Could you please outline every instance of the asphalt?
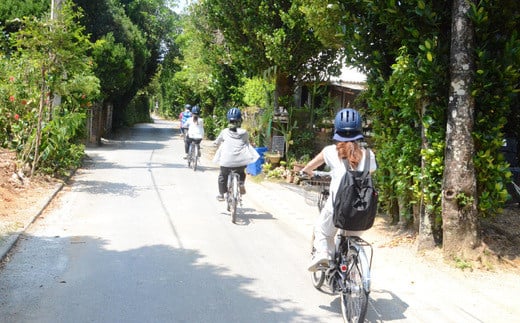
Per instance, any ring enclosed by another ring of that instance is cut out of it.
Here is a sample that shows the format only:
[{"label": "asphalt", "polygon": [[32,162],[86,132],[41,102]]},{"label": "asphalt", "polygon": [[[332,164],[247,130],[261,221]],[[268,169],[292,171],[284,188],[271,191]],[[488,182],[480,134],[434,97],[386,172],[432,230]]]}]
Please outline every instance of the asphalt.
[{"label": "asphalt", "polygon": [[[268,212],[280,220],[289,222],[294,225],[294,228],[303,234],[310,237],[313,222],[318,213],[316,206],[305,203],[305,200],[301,186],[280,181],[258,180],[253,175],[249,174],[246,184],[248,193],[244,197],[244,203],[251,204],[257,208]],[[23,219],[23,223],[16,223],[16,228],[13,230],[2,230],[5,237],[0,239],[0,261],[7,257],[17,242],[24,234],[33,222],[47,209],[49,205],[58,194],[67,184],[68,179],[62,183],[57,184],[53,190],[49,191],[49,195],[43,198],[31,208],[29,215]],[[212,149],[211,145],[203,142],[207,147],[202,147],[208,149]],[[74,172],[70,174],[69,179],[74,176]]]}]

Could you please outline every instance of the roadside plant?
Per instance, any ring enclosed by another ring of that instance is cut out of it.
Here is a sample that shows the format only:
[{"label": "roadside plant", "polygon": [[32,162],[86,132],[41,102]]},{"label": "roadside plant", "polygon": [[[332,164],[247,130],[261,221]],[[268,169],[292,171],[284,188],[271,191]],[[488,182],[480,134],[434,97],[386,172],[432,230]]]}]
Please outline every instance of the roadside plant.
[{"label": "roadside plant", "polygon": [[66,1],[56,19],[27,17],[23,18],[20,30],[11,34],[13,52],[8,57],[4,56],[0,57],[0,95],[2,114],[7,117],[0,117],[1,142],[2,146],[16,149],[21,163],[31,165],[30,176],[38,169],[51,173],[59,173],[65,168],[77,165],[83,153],[81,141],[84,137],[86,111],[99,94],[99,81],[92,72],[93,62],[87,54],[92,45],[83,33],[84,28],[77,22],[81,16],[81,11],[74,8],[71,1]]}]

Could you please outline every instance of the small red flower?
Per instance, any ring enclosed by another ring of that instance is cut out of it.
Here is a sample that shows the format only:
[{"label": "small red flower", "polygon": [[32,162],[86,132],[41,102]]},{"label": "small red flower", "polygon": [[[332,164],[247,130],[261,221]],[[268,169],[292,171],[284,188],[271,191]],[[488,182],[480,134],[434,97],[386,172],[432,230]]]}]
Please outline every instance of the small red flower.
[{"label": "small red flower", "polygon": [[21,103],[22,105],[26,105],[27,104],[27,100],[23,99],[22,98]]},{"label": "small red flower", "polygon": [[17,114],[15,114],[14,117],[15,120],[19,120],[19,115]]},{"label": "small red flower", "polygon": [[14,82],[15,79],[14,76],[10,76],[9,79],[10,82]]},{"label": "small red flower", "polygon": [[9,98],[10,103],[11,102],[14,102],[15,100],[14,94],[13,96],[12,94]]}]

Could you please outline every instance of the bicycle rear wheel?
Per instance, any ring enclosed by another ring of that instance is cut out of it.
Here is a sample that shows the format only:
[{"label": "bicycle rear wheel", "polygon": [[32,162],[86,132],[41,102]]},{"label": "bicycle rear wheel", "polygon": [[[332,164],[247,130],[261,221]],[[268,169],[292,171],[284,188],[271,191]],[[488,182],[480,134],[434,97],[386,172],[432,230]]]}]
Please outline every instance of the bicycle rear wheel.
[{"label": "bicycle rear wheel", "polygon": [[192,147],[190,144],[187,157],[187,164],[189,168],[191,168],[192,160]]},{"label": "bicycle rear wheel", "polygon": [[199,153],[198,149],[199,149],[198,145],[194,144],[193,146],[192,144],[191,155],[193,160],[192,163],[192,167],[194,171],[196,171],[198,163],[198,153]]},{"label": "bicycle rear wheel", "polygon": [[234,174],[232,174],[231,182],[229,186],[228,187],[228,207],[229,211],[231,214],[231,222],[236,223],[237,219],[237,211],[238,197],[240,193],[239,190],[240,190],[239,183],[238,175]]},{"label": "bicycle rear wheel", "polygon": [[362,265],[358,258],[358,252],[353,246],[349,251],[349,258],[351,259],[345,283],[347,289],[341,292],[341,308],[344,322],[349,323],[353,323],[364,322],[368,306],[368,296],[369,292],[364,288],[363,277],[363,270]]}]

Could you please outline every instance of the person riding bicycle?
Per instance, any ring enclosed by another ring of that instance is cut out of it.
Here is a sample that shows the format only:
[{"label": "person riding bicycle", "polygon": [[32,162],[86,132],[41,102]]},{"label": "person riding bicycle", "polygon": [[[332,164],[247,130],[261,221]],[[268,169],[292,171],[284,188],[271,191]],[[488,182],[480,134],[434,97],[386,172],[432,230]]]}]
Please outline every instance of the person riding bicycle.
[{"label": "person riding bicycle", "polygon": [[[185,159],[187,159],[189,152],[189,148],[192,142],[195,142],[198,146],[202,140],[204,136],[204,127],[203,120],[200,116],[201,109],[198,105],[194,105],[191,110],[191,117],[187,119],[185,123],[183,124],[183,128],[187,129],[186,133],[185,146],[185,152],[186,154]],[[200,148],[199,150],[199,157],[200,155]]]},{"label": "person riding bicycle", "polygon": [[229,173],[233,170],[239,174],[240,178],[240,185],[241,195],[246,193],[244,184],[246,178],[245,169],[248,164],[253,163],[259,158],[259,154],[253,148],[250,144],[248,130],[241,128],[242,116],[240,109],[233,107],[228,110],[226,116],[229,123],[227,128],[222,130],[214,142],[215,145],[220,145],[212,161],[220,165],[220,172],[218,178],[218,185],[219,193],[217,197],[218,201],[224,201],[224,194],[227,190],[227,180]]},{"label": "person riding bicycle", "polygon": [[[365,158],[370,158],[370,173],[374,172],[377,167],[375,156],[371,150],[367,150],[360,145],[360,140],[363,139],[362,128],[362,119],[358,111],[350,108],[343,108],[336,114],[334,124],[334,133],[333,137],[334,143],[323,148],[301,171],[311,176],[314,170],[324,164],[330,167],[331,175],[330,194],[314,226],[314,239],[313,243],[316,251],[308,268],[309,271],[316,271],[320,265],[328,265],[334,249],[334,239],[337,229],[333,223],[333,196],[335,196],[341,180],[346,171],[345,166],[342,160],[347,159],[352,168],[362,172],[365,164]],[[367,151],[370,151],[370,156],[367,156]],[[359,234],[362,232],[352,233],[353,234]]]},{"label": "person riding bicycle", "polygon": [[184,111],[181,112],[179,116],[180,128],[181,134],[184,135],[186,134],[187,128],[184,128],[184,124],[191,116],[191,111],[192,107],[190,104],[186,104],[184,107]]}]

